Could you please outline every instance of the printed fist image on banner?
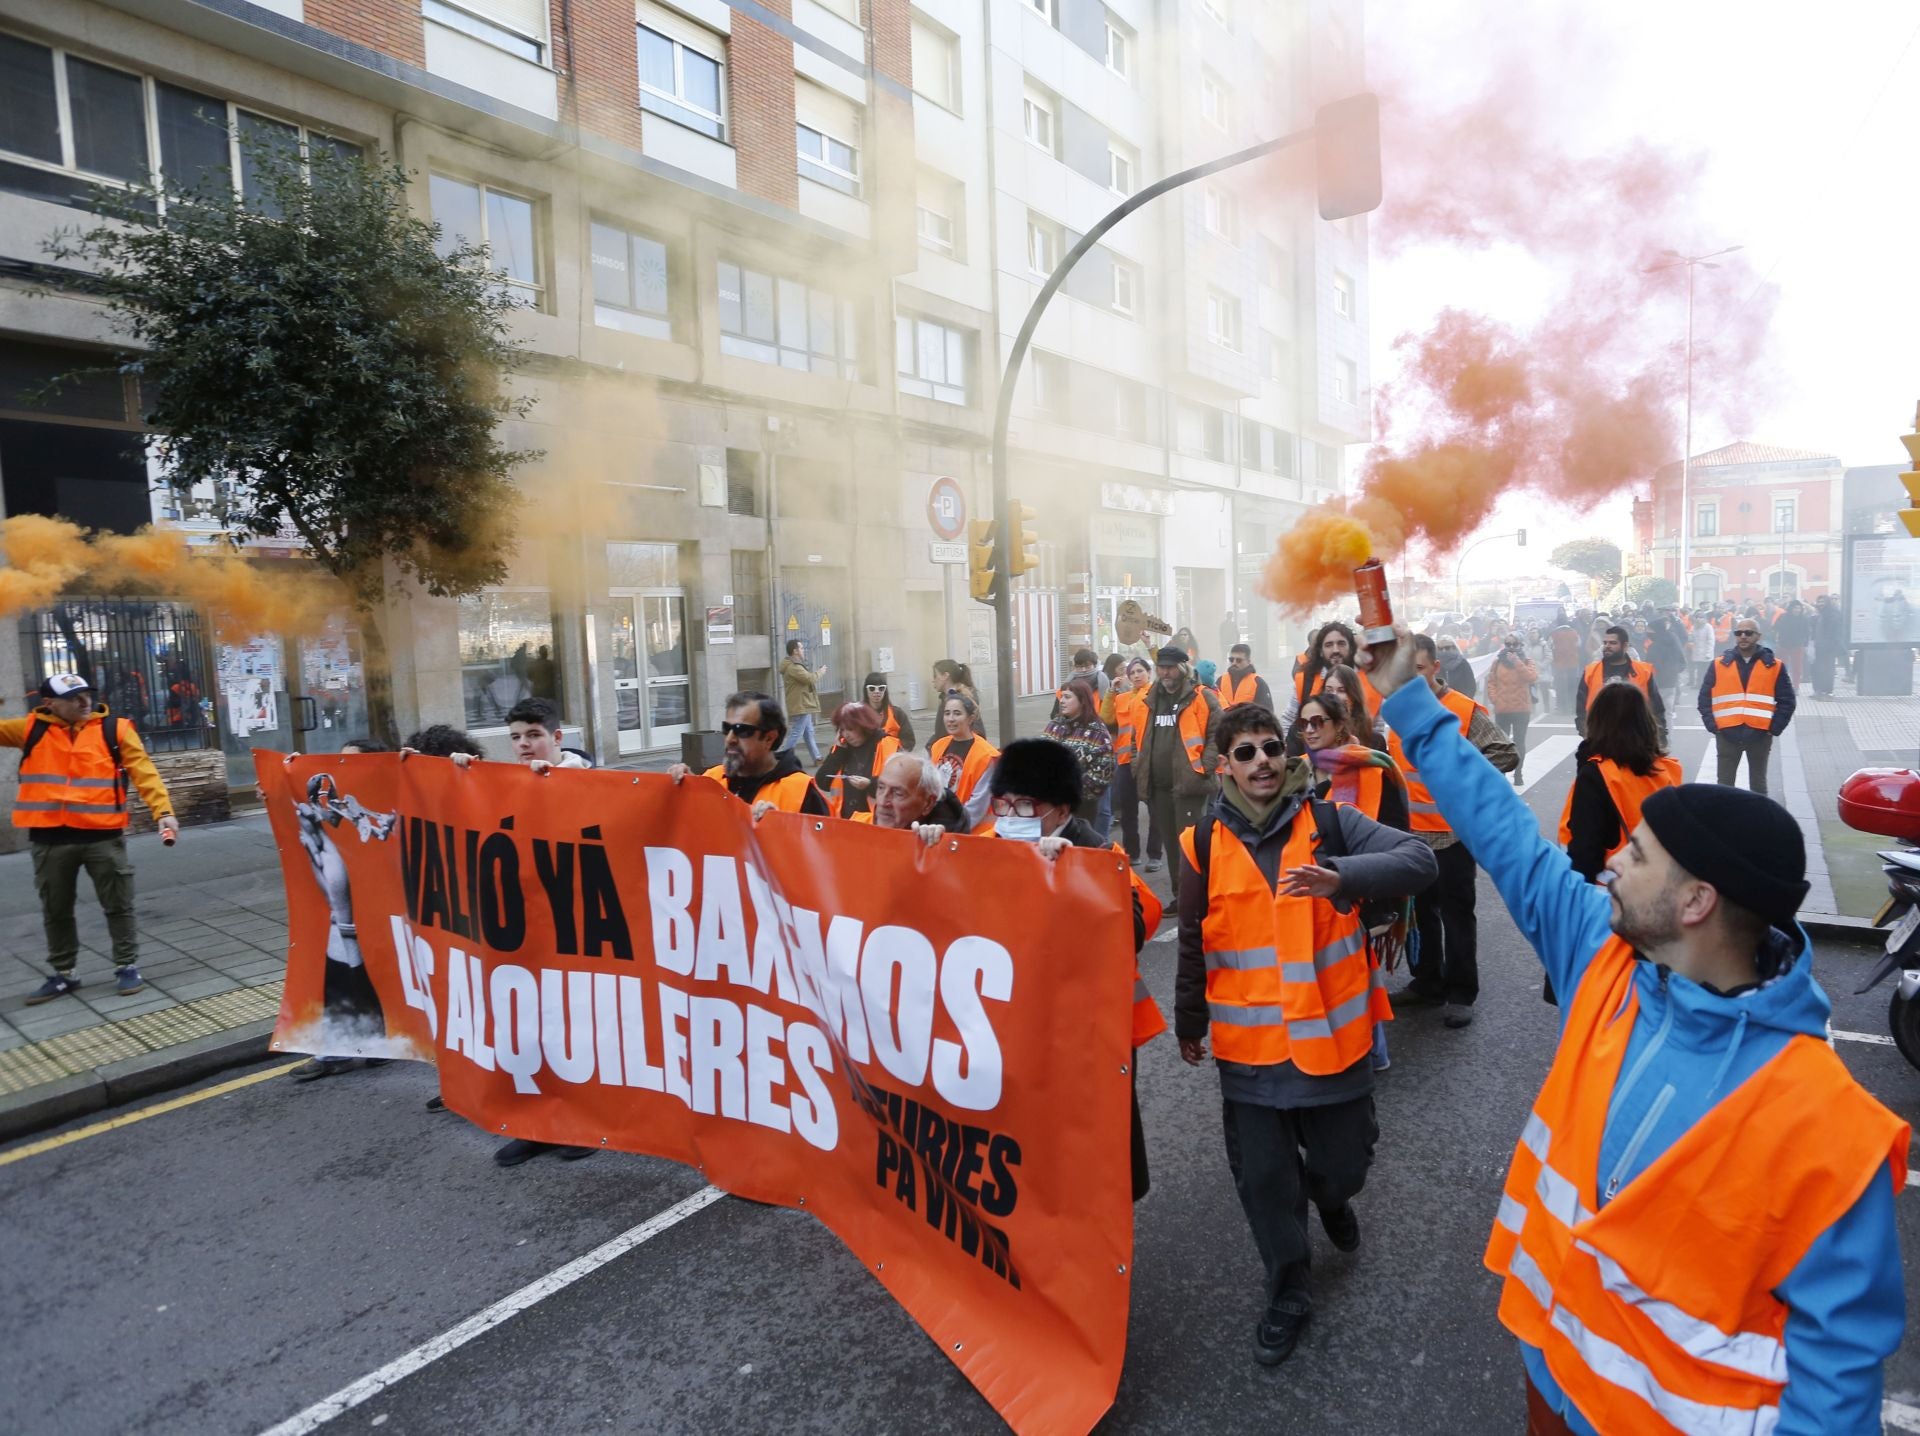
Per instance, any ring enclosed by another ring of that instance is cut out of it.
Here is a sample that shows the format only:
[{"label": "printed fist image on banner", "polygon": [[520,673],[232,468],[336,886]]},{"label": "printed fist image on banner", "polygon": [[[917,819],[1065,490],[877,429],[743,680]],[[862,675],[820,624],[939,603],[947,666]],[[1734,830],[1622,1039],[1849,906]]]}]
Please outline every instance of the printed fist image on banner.
[{"label": "printed fist image on banner", "polygon": [[1134,976],[1130,887],[1124,857],[1101,849],[1070,850],[1049,863],[1031,845],[960,835],[931,849],[911,834],[775,811],[756,823],[748,807],[710,781],[603,770],[541,776],[517,765],[375,755],[293,757],[256,752],[289,891],[289,964],[274,1045],[281,1050],[408,1056],[436,1063],[446,1105],[492,1132],[568,1145],[616,1148],[695,1164],[716,1187],[759,1201],[802,1208],[830,1228],[1017,1431],[1088,1431],[1112,1403],[1124,1355],[1132,1248],[1130,1108]]}]

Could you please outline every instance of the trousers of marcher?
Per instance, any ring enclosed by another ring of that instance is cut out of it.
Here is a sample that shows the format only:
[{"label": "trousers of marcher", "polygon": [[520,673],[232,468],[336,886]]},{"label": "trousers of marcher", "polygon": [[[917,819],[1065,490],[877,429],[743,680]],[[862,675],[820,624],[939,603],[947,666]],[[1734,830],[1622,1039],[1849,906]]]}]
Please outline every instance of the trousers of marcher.
[{"label": "trousers of marcher", "polygon": [[803,740],[813,761],[817,764],[822,756],[815,739],[815,713],[792,715],[787,739],[780,751],[795,750]]},{"label": "trousers of marcher", "polygon": [[[1124,849],[1130,861],[1139,861],[1142,855],[1140,827],[1140,812],[1142,803],[1134,777],[1133,764],[1118,766],[1116,781],[1110,791],[1113,795],[1114,815],[1120,825]],[[1162,856],[1162,837],[1158,826],[1152,822],[1150,812],[1147,830],[1145,856],[1156,861]]]},{"label": "trousers of marcher", "polygon": [[1773,739],[1771,735],[1758,735],[1751,741],[1744,743],[1737,741],[1727,733],[1717,732],[1715,736],[1718,784],[1731,786],[1735,785],[1742,754],[1747,758],[1749,786],[1752,791],[1763,795],[1768,793],[1768,766]]},{"label": "trousers of marcher", "polygon": [[1433,883],[1415,898],[1415,915],[1419,941],[1419,955],[1414,977],[1415,986],[1448,1003],[1470,1007],[1478,996],[1477,951],[1476,870],[1475,859],[1462,841],[1435,851],[1439,872]]},{"label": "trousers of marcher", "polygon": [[1175,874],[1173,889],[1174,902],[1168,905],[1167,913],[1170,917],[1177,907],[1178,889],[1178,871],[1177,858],[1180,836],[1187,829],[1195,826],[1208,801],[1207,795],[1185,796],[1167,792],[1156,792],[1148,800],[1151,821],[1158,830],[1165,845],[1169,862]]},{"label": "trousers of marcher", "polygon": [[56,972],[71,973],[76,965],[79,946],[75,909],[79,873],[87,872],[107,922],[115,967],[133,966],[138,961],[138,936],[134,912],[134,876],[122,832],[93,841],[69,844],[33,844],[30,848],[35,884],[41,907],[49,964]]},{"label": "trousers of marcher", "polygon": [[1529,724],[1531,715],[1528,711],[1515,712],[1499,712],[1494,715],[1496,723],[1512,740],[1520,759],[1516,772],[1524,768],[1525,757],[1527,749]]},{"label": "trousers of marcher", "polygon": [[1832,693],[1835,677],[1837,650],[1832,644],[1820,643],[1814,648],[1812,688],[1817,695],[1826,696]]},{"label": "trousers of marcher", "polygon": [[1581,671],[1578,667],[1566,668],[1555,668],[1553,672],[1553,683],[1557,707],[1562,714],[1570,716],[1575,712],[1575,702]]},{"label": "trousers of marcher", "polygon": [[1230,1171],[1267,1273],[1269,1304],[1284,1293],[1306,1293],[1310,1273],[1309,1203],[1329,1212],[1344,1207],[1364,1186],[1379,1133],[1372,1095],[1324,1107],[1275,1108],[1223,1099],[1223,1123]]}]

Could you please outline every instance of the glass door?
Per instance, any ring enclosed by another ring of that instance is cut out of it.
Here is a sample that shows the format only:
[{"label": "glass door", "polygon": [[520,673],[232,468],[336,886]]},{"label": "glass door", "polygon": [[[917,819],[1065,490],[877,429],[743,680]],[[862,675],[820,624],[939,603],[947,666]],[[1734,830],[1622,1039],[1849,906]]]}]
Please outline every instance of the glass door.
[{"label": "glass door", "polygon": [[343,615],[333,614],[321,635],[296,640],[297,666],[291,677],[297,685],[290,694],[298,751],[305,753],[337,753],[351,738],[368,735],[369,722],[360,632],[349,626]]},{"label": "glass door", "polygon": [[624,755],[644,751],[647,745],[641,702],[642,698],[635,613],[623,602],[613,615],[609,647],[609,662],[614,693],[618,752]]},{"label": "glass door", "polygon": [[686,600],[683,592],[641,595],[634,600],[645,650],[644,699],[648,748],[659,748],[674,744],[691,729],[691,677],[686,627]]}]

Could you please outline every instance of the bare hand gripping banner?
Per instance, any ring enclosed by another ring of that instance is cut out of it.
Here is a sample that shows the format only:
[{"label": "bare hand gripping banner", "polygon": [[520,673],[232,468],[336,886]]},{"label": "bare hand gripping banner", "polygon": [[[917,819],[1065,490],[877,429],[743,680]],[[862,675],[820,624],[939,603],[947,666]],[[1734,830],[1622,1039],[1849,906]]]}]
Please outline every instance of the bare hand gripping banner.
[{"label": "bare hand gripping banner", "polygon": [[1111,1405],[1123,1361],[1132,1248],[1129,1155],[1131,905],[1124,863],[1109,852],[1071,851],[1050,865],[1028,844],[961,836],[929,849],[908,834],[778,812],[760,821],[714,783],[611,771],[533,773],[516,765],[377,755],[299,757],[256,751],[289,895],[290,955],[275,1047],[339,1055],[400,1056],[437,1063],[446,1104],[487,1129],[543,1141],[617,1148],[691,1163],[729,1193],[811,1211],[868,1267],[1017,1431],[1086,1432]]}]

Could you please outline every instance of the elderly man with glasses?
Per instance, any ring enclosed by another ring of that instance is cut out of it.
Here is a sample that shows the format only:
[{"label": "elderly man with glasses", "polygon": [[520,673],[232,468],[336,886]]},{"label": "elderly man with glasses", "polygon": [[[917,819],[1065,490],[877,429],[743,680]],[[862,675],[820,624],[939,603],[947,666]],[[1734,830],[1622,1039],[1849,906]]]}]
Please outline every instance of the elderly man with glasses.
[{"label": "elderly man with glasses", "polygon": [[1698,694],[1698,706],[1705,728],[1715,736],[1718,784],[1734,787],[1742,754],[1747,759],[1750,790],[1764,795],[1768,792],[1768,764],[1773,738],[1785,730],[1794,715],[1797,700],[1792,677],[1770,648],[1761,645],[1759,624],[1753,618],[1741,618],[1732,625],[1733,647],[1708,666]]},{"label": "elderly man with glasses", "polygon": [[[832,816],[827,801],[799,763],[795,751],[780,747],[787,734],[787,721],[779,703],[766,693],[744,691],[729,696],[726,706],[726,720],[720,726],[725,742],[724,761],[700,774],[749,804],[757,816],[769,810],[805,813],[822,817]],[[682,762],[667,770],[675,783],[683,782],[694,771]]]}]

